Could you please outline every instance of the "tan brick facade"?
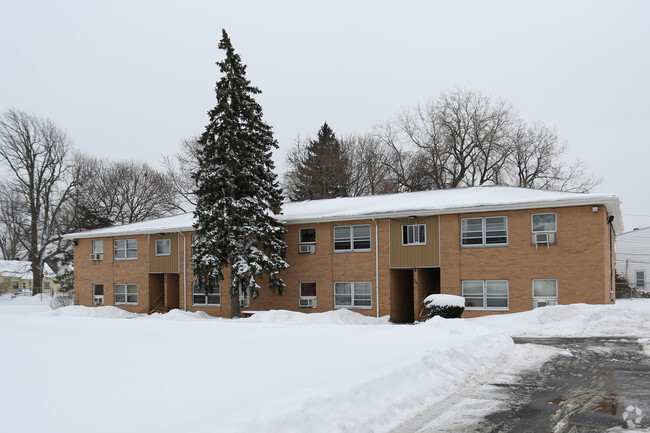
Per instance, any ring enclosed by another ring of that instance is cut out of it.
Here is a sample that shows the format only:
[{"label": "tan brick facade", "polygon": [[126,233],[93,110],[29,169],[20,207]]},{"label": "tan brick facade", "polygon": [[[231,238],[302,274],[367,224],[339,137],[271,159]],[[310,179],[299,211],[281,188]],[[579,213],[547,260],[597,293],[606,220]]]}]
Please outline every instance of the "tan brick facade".
[{"label": "tan brick facade", "polygon": [[[410,264],[401,259],[398,267],[390,267],[391,252],[404,247],[393,232],[411,220],[387,218],[286,225],[288,232],[285,240],[288,246],[286,260],[291,266],[282,275],[287,287],[282,297],[264,288],[246,310],[282,309],[305,312],[324,312],[335,308],[335,282],[369,282],[371,286],[371,306],[354,310],[365,315],[390,315],[396,321],[412,321],[421,318],[423,297],[431,293],[445,293],[462,295],[462,280],[508,280],[508,309],[501,311],[480,310],[465,312],[464,317],[497,313],[526,311],[533,307],[532,287],[533,279],[557,279],[559,303],[609,303],[613,262],[607,213],[602,205],[595,213],[592,205],[541,209],[510,210],[497,212],[440,215],[426,218],[421,221],[435,221],[437,234],[427,230],[427,245],[419,248],[435,248],[440,250],[431,255],[440,266],[421,266],[421,262]],[[191,232],[165,234],[173,239],[173,257],[179,264],[166,267],[179,272],[160,273],[159,267],[150,265],[152,244],[159,234],[100,238],[104,241],[103,261],[90,260],[93,238],[79,238],[75,247],[75,303],[83,305],[93,305],[92,284],[104,284],[104,305],[115,305],[114,284],[138,284],[138,305],[118,305],[127,310],[142,313],[150,312],[161,295],[166,307],[206,312],[215,316],[230,317],[230,301],[228,277],[222,285],[220,306],[195,306],[192,301]],[[461,218],[507,216],[508,246],[488,247],[461,247]],[[365,225],[370,227],[370,251],[356,252],[334,252],[334,226]],[[536,246],[531,242],[531,214],[552,213],[557,214],[557,244]],[[138,239],[137,260],[113,260],[114,239]],[[316,283],[317,308],[299,308],[300,282]],[[300,228],[314,228],[316,232],[316,250],[314,254],[300,254]],[[410,254],[398,254],[408,258]]]}]

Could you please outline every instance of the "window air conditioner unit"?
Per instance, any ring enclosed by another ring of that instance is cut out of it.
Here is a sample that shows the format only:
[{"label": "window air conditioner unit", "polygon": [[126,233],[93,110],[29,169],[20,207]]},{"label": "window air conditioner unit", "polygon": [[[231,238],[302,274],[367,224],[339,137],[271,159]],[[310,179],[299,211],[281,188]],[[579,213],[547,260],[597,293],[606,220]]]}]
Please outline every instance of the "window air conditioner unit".
[{"label": "window air conditioner unit", "polygon": [[249,305],[246,298],[241,298],[240,297],[239,302],[240,307],[248,307]]},{"label": "window air conditioner unit", "polygon": [[308,244],[306,245],[300,245],[300,251],[299,249],[300,254],[314,254],[317,246]]},{"label": "window air conditioner unit", "polygon": [[95,296],[93,299],[93,305],[103,305],[103,297],[101,296]]},{"label": "window air conditioner unit", "polygon": [[557,305],[557,300],[553,299],[539,299],[534,301],[535,305],[534,306],[535,308],[549,306],[553,306]]},{"label": "window air conditioner unit", "polygon": [[310,299],[300,299],[299,302],[299,307],[304,308],[316,308],[317,306],[317,300],[313,298],[308,298]]},{"label": "window air conditioner unit", "polygon": [[90,260],[93,261],[99,261],[103,260],[103,254],[99,253],[95,254],[90,254]]},{"label": "window air conditioner unit", "polygon": [[535,233],[535,243],[538,244],[548,244],[550,243],[549,234],[550,233]]}]

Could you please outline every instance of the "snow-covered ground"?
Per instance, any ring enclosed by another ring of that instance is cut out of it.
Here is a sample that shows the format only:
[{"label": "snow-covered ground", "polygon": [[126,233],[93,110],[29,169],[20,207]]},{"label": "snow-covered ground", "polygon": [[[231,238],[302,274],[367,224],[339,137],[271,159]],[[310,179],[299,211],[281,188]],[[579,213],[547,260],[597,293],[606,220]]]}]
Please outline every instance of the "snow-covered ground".
[{"label": "snow-covered ground", "polygon": [[419,325],[390,325],[386,319],[370,318],[345,310],[310,315],[284,311],[258,313],[248,319],[230,320],[212,318],[204,314],[176,311],[163,315],[136,315],[111,307],[89,308],[76,306],[50,311],[47,297],[0,297],[0,430],[10,432],[187,432],[388,432],[406,420],[458,390],[512,373],[537,366],[556,353],[552,348],[529,345],[514,346],[510,336],[638,336],[650,347],[650,302],[646,300],[621,301],[614,306],[573,305],[541,308],[530,312],[473,319],[434,319]]}]

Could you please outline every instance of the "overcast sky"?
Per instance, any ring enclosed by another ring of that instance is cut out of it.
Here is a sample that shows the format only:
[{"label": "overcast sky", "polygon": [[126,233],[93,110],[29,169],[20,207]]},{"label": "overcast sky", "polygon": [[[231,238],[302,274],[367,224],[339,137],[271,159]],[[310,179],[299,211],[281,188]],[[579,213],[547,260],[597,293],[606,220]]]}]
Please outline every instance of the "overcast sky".
[{"label": "overcast sky", "polygon": [[650,0],[582,1],[376,1],[144,1],[58,1],[2,0],[0,19],[0,109],[16,108],[49,118],[69,133],[76,147],[100,158],[141,159],[159,167],[163,155],[174,155],[182,138],[200,134],[208,120],[206,112],[215,105],[214,85],[219,77],[215,62],[224,56],[217,46],[223,27],[227,30],[253,84],[263,90],[258,99],[281,147],[274,157],[281,172],[286,151],[298,137],[313,136],[326,120],[338,136],[369,131],[374,125],[392,118],[402,109],[426,101],[446,90],[462,87],[512,102],[525,120],[555,127],[570,149],[569,159],[581,158],[594,176],[603,179],[596,191],[620,196],[626,230],[650,225],[650,107]]}]

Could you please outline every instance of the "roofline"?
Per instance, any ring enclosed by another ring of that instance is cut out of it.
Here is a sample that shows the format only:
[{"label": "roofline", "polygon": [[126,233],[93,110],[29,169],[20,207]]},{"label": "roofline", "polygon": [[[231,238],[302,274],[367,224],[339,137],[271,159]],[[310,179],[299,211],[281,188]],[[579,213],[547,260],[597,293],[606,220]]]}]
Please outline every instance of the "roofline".
[{"label": "roofline", "polygon": [[538,202],[496,205],[481,205],[444,209],[415,209],[408,211],[346,215],[332,217],[310,218],[299,218],[282,221],[286,224],[303,224],[325,222],[350,221],[362,220],[376,218],[406,218],[412,216],[426,216],[488,212],[535,209],[587,206],[605,206],[609,214],[615,217],[612,223],[617,234],[623,233],[623,223],[620,208],[615,202],[619,202],[617,197],[611,197],[607,200],[588,200],[584,199],[579,201],[575,200],[570,201]]},{"label": "roofline", "polygon": [[[623,234],[623,225],[618,196],[600,196],[599,195],[561,200],[524,202],[512,204],[492,205],[479,205],[442,209],[414,209],[406,211],[392,212],[378,212],[363,214],[284,219],[282,214],[275,216],[278,220],[287,225],[328,222],[351,221],[385,218],[406,218],[412,216],[426,216],[488,212],[565,207],[592,206],[604,205],[609,214],[615,216],[612,225],[616,234]],[[105,235],[98,234],[93,231],[67,234],[62,237],[69,240],[94,238],[152,234],[186,232],[196,230],[193,226],[181,226],[177,227],[171,227],[147,229],[137,229],[118,231]]]}]

